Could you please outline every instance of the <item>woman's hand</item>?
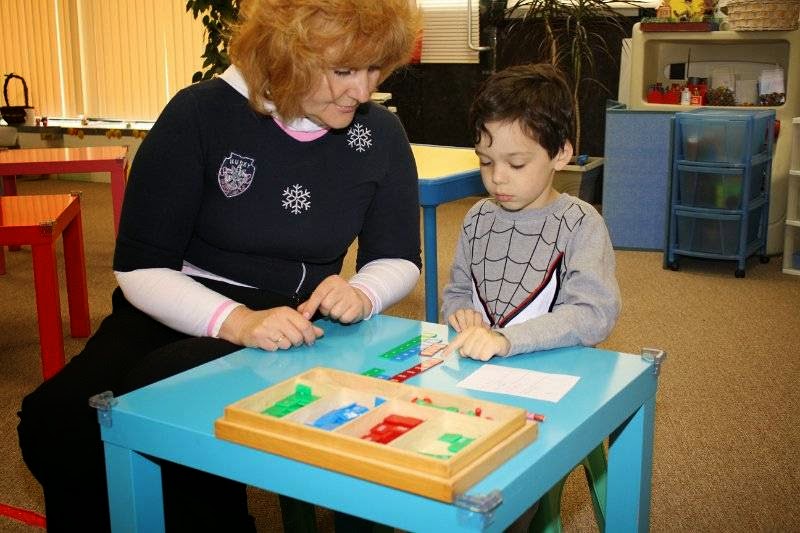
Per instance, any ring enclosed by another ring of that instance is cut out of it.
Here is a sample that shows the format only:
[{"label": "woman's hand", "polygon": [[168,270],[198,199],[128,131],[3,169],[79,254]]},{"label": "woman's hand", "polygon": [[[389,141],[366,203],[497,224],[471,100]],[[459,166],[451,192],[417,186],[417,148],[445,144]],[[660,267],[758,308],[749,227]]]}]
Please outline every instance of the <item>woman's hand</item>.
[{"label": "woman's hand", "polygon": [[445,354],[449,355],[458,350],[462,356],[483,361],[487,361],[495,355],[506,356],[510,349],[510,342],[501,334],[485,325],[478,326],[471,326],[461,331],[456,337],[445,349]]},{"label": "woman's hand", "polygon": [[481,326],[488,327],[488,324],[485,323],[482,315],[473,309],[467,308],[463,308],[456,311],[448,317],[448,322],[458,333],[470,327],[477,326]]},{"label": "woman's hand", "polygon": [[307,300],[299,305],[297,309],[305,318],[310,320],[317,311],[341,323],[355,323],[370,315],[372,308],[372,304],[368,297],[360,290],[350,285],[345,279],[338,275],[331,275],[322,281]]},{"label": "woman's hand", "polygon": [[219,337],[239,345],[249,347],[257,347],[269,351],[284,349],[303,344],[311,345],[324,333],[322,329],[314,325],[300,313],[289,307],[280,307],[257,311],[252,310],[243,305],[233,310],[220,327]]}]

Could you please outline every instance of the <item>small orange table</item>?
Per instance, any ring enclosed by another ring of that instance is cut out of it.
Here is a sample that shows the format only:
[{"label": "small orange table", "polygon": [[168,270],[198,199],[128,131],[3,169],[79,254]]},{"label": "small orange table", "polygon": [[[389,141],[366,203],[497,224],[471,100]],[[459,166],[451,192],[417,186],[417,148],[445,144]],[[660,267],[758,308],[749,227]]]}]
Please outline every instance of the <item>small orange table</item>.
[{"label": "small orange table", "polygon": [[46,379],[58,372],[65,364],[56,252],[56,240],[63,234],[63,243],[70,324],[70,332],[73,337],[88,337],[90,333],[90,321],[79,194],[60,194],[58,195],[0,196],[0,251],[3,245],[31,245],[43,374]]},{"label": "small orange table", "polygon": [[54,148],[37,148],[0,151],[0,177],[2,177],[4,192],[6,196],[16,195],[15,175],[25,175],[94,172],[109,172],[111,176],[111,188],[115,233],[117,232],[126,183],[128,162],[127,158],[128,146],[105,146],[103,147]]}]

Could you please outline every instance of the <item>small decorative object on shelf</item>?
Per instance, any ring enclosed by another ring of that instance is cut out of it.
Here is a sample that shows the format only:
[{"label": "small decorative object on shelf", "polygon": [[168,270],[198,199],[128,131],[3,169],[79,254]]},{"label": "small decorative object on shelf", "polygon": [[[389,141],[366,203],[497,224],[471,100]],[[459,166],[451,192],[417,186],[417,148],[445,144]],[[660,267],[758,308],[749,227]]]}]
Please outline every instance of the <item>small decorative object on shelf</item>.
[{"label": "small decorative object on shelf", "polygon": [[768,94],[763,94],[759,95],[759,104],[765,106],[777,106],[781,105],[785,103],[785,93],[770,93]]},{"label": "small decorative object on shelf", "polygon": [[710,106],[732,106],[736,105],[736,102],[733,91],[729,88],[725,86],[721,86],[710,89],[706,94],[706,104]]},{"label": "small decorative object on shelf", "polygon": [[669,3],[669,0],[662,0],[661,4],[658,8],[656,14],[656,18],[664,20],[668,20],[672,18],[672,10]]},{"label": "small decorative object on shelf", "polygon": [[662,0],[661,4],[657,9],[655,18],[649,17],[641,19],[641,29],[646,32],[677,31],[713,31],[719,29],[719,20],[712,18],[716,0]]},{"label": "small decorative object on shelf", "polygon": [[669,0],[669,4],[672,12],[672,18],[679,22],[698,22],[702,21],[706,10],[706,0]]}]

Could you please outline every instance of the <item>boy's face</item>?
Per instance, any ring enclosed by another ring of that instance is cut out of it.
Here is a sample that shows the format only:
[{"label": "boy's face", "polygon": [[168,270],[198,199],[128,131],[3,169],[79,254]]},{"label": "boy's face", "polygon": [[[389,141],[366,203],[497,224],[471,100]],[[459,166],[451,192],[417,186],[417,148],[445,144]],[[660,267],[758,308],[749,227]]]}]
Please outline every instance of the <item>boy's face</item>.
[{"label": "boy's face", "polygon": [[486,189],[505,210],[512,211],[544,207],[556,199],[559,194],[552,186],[555,171],[563,168],[569,161],[572,155],[572,146],[568,141],[564,148],[552,159],[541,145],[526,134],[520,126],[518,121],[513,122],[489,122],[485,125],[491,136],[491,146],[489,143],[490,135],[483,134],[475,149],[480,161],[480,168],[482,180]]}]

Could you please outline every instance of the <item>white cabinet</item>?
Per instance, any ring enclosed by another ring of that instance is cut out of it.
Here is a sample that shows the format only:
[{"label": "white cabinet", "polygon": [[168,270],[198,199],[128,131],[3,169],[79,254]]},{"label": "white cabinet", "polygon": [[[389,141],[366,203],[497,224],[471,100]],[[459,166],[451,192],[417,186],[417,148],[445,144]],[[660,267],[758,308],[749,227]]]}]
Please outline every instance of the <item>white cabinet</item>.
[{"label": "white cabinet", "polygon": [[[685,106],[647,103],[647,86],[660,82],[665,85],[670,85],[665,72],[670,64],[689,62],[688,75],[695,75],[692,65],[707,65],[741,63],[778,65],[783,68],[787,101],[782,105],[765,109],[773,109],[782,126],[782,131],[776,139],[772,161],[771,194],[768,222],[767,254],[779,254],[784,244],[784,207],[786,200],[790,161],[792,118],[800,116],[800,31],[785,32],[779,31],[746,32],[726,31],[700,32],[642,32],[638,23],[633,27],[630,60],[629,110],[669,111],[676,112],[689,110]],[[751,107],[732,107],[727,109],[754,109]],[[743,71],[748,78],[756,73]],[[663,143],[669,143],[670,139],[664,139]]]},{"label": "white cabinet", "polygon": [[792,141],[791,161],[788,179],[788,188],[786,208],[785,231],[783,257],[783,272],[789,274],[800,275],[800,250],[800,117],[795,117],[792,121],[791,133]]}]

